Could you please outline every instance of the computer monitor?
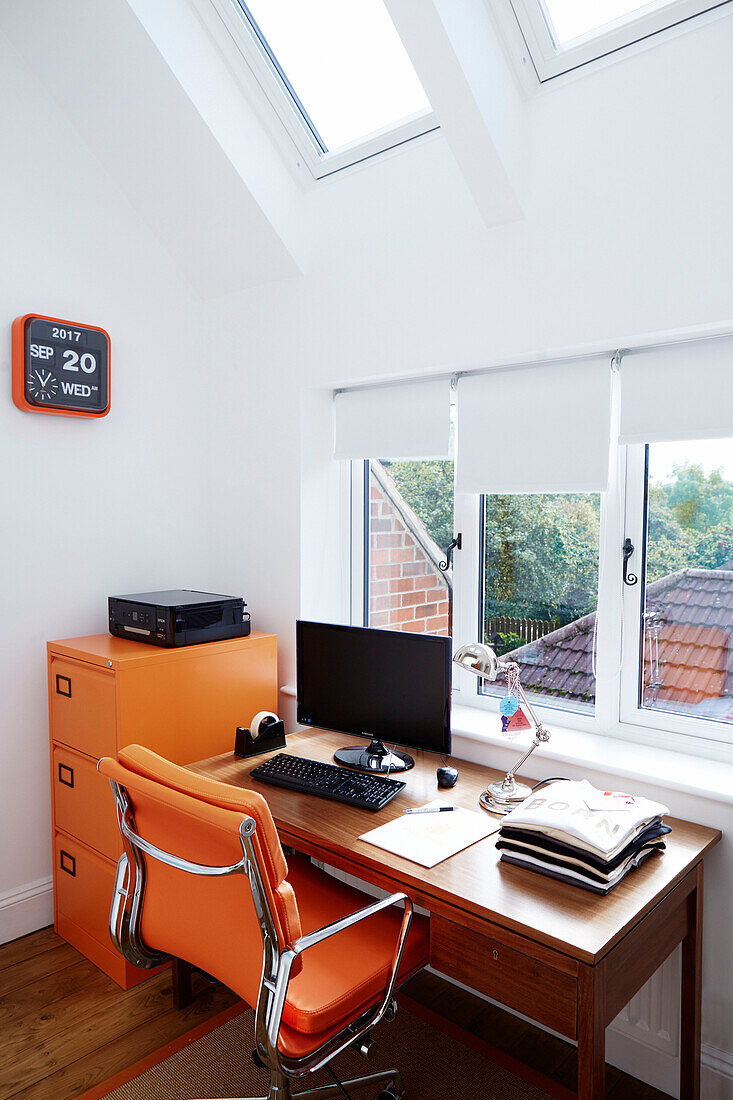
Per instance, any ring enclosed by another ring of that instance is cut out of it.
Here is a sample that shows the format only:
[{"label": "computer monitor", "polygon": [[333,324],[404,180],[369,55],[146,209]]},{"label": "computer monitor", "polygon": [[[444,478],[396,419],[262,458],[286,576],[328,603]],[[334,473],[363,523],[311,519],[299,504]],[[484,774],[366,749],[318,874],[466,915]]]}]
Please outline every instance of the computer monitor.
[{"label": "computer monitor", "polygon": [[409,753],[389,750],[384,743],[406,745],[442,754],[450,753],[451,646],[449,638],[393,631],[302,621],[296,623],[297,685],[297,721],[303,724],[371,738],[371,743],[365,748],[343,748],[333,754],[339,763],[370,772],[384,773],[407,770],[415,765]]}]

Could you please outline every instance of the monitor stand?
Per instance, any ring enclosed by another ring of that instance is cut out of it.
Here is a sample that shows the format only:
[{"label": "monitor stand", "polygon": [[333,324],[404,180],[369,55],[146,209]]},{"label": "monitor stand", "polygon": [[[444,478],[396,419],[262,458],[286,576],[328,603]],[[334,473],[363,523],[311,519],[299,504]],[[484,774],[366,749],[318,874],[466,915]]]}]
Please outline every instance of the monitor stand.
[{"label": "monitor stand", "polygon": [[382,741],[373,739],[366,748],[352,747],[339,749],[334,754],[334,759],[340,764],[371,773],[386,774],[406,771],[414,767],[415,761],[409,754],[399,751],[389,750]]}]

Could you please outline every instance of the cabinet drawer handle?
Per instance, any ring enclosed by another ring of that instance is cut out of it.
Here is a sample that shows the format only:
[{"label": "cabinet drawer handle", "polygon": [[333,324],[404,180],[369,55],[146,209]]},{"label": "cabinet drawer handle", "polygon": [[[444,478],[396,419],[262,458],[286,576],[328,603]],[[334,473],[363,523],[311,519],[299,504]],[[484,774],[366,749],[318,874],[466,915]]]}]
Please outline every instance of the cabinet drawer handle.
[{"label": "cabinet drawer handle", "polygon": [[63,850],[60,850],[60,868],[72,877],[75,877],[76,873],[75,858]]},{"label": "cabinet drawer handle", "polygon": [[59,763],[58,768],[58,776],[59,782],[73,789],[74,787],[74,769],[62,763]]},{"label": "cabinet drawer handle", "polygon": [[70,677],[57,674],[56,677],[56,693],[64,696],[70,698],[72,694],[71,681]]}]

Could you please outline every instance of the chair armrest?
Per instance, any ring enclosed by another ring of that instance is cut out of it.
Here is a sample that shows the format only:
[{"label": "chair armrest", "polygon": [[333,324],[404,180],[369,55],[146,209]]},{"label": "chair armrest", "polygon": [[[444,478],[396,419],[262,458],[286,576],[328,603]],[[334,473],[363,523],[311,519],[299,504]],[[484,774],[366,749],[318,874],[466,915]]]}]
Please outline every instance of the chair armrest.
[{"label": "chair armrest", "polygon": [[276,1049],[293,964],[296,958],[311,947],[328,939],[387,908],[404,901],[405,909],[399,933],[393,954],[389,979],[385,995],[379,1007],[365,1025],[347,1039],[336,1053],[328,1055],[329,1060],[380,1021],[392,999],[394,988],[413,914],[413,903],[405,893],[396,893],[384,899],[366,906],[350,915],[303,936],[282,952],[268,1024],[268,1038],[272,1047]]},{"label": "chair armrest", "polygon": [[302,936],[289,947],[296,956],[311,947],[397,903],[404,900],[412,913],[412,903],[405,893],[396,893],[384,899],[366,906],[343,918],[306,935]]}]

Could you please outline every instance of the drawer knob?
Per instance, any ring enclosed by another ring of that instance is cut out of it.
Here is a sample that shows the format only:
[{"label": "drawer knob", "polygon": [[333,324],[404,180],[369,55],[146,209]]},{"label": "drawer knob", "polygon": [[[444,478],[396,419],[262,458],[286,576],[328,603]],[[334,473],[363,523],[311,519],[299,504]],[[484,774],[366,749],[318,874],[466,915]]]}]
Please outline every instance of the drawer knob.
[{"label": "drawer knob", "polygon": [[64,696],[71,699],[72,692],[71,681],[70,677],[57,674],[56,677],[56,693]]},{"label": "drawer knob", "polygon": [[74,789],[74,769],[65,764],[59,762],[58,769],[58,779],[60,783]]},{"label": "drawer knob", "polygon": [[63,850],[60,850],[60,868],[72,877],[75,877],[76,873],[75,864],[75,858],[71,855]]}]

